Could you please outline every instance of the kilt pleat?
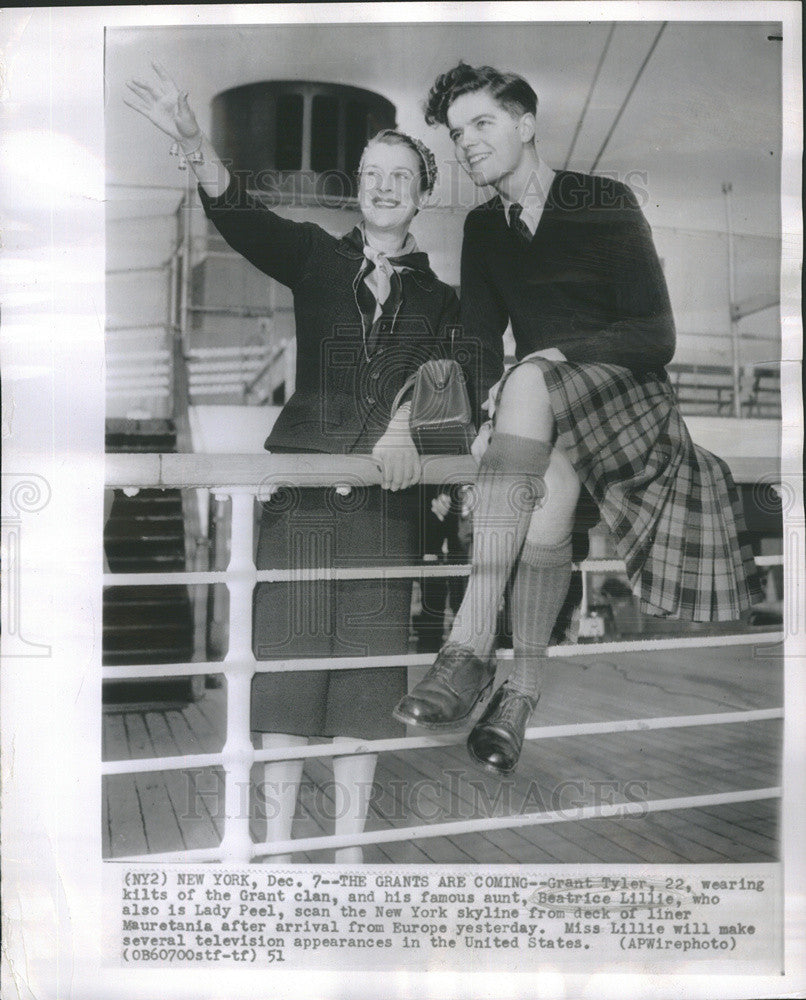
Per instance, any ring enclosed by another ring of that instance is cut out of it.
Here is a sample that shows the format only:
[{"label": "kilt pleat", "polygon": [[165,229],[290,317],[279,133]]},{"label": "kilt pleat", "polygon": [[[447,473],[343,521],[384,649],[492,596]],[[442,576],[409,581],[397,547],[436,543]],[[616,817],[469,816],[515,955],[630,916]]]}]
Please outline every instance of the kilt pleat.
[{"label": "kilt pleat", "polygon": [[667,379],[654,373],[634,373],[619,365],[558,362],[536,357],[521,361],[541,367],[556,422],[557,443],[567,454],[610,531],[642,611],[661,616],[696,621],[734,621],[762,596],[738,490],[724,461],[693,443]]}]

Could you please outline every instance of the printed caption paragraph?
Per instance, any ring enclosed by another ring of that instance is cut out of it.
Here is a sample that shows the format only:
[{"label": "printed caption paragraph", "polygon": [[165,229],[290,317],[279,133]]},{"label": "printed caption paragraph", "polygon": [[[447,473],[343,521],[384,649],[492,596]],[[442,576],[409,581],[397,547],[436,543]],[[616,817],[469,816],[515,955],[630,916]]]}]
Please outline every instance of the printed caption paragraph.
[{"label": "printed caption paragraph", "polygon": [[611,962],[657,971],[690,964],[693,972],[722,968],[735,972],[781,972],[780,872],[776,865],[604,866],[580,869],[539,867],[496,872],[472,867],[386,868],[288,867],[256,866],[238,870],[196,866],[106,865],[106,962],[130,966],[178,966],[226,963],[241,967],[328,968],[344,963],[359,968],[487,967],[499,960],[514,968],[594,969]]}]

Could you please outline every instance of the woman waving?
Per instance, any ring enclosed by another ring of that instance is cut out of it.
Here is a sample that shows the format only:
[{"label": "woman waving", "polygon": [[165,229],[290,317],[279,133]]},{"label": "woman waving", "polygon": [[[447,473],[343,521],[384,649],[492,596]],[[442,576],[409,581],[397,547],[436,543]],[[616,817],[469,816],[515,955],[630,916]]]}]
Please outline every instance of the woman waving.
[{"label": "woman waving", "polygon": [[[420,554],[421,534],[420,460],[409,433],[406,403],[393,414],[393,401],[406,381],[426,359],[447,355],[459,305],[451,288],[437,279],[408,229],[435,182],[435,158],[421,142],[397,130],[385,129],[369,140],[360,162],[358,200],[363,221],[340,239],[314,224],[281,218],[248,190],[242,176],[231,175],[198,125],[187,98],[158,65],[154,82],[131,81],[129,103],[170,137],[195,171],[204,210],[229,245],[258,269],[293,290],[297,345],[296,390],[283,408],[265,444],[272,452],[371,453],[382,469],[382,487],[354,484],[350,491],[303,487],[278,490],[263,506],[257,553],[259,570],[409,564]],[[411,581],[380,579],[259,584],[255,591],[253,646],[257,659],[384,655],[408,652]],[[252,687],[252,728],[263,748],[307,742],[308,737],[379,738],[402,734],[402,726],[390,720],[391,709],[407,688],[404,667],[257,674]],[[335,756],[336,833],[358,833],[363,829],[375,766],[375,756]],[[289,838],[303,761],[282,761],[265,765],[265,794],[278,799],[269,805],[269,839]],[[360,847],[336,851],[337,861],[361,861]]]}]

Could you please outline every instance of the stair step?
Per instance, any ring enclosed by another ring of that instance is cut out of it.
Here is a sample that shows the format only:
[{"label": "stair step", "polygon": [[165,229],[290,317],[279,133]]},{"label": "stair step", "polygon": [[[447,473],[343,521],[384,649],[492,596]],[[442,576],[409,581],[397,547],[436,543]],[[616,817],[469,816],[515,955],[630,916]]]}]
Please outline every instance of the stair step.
[{"label": "stair step", "polygon": [[107,525],[105,536],[105,544],[115,543],[119,544],[124,543],[155,542],[167,543],[178,541],[184,544],[184,533],[182,524],[177,525],[176,520],[167,518],[156,522],[150,519],[144,519],[136,521],[129,521],[122,519],[117,519],[117,523]]},{"label": "stair step", "polygon": [[109,560],[110,569],[112,573],[140,574],[157,573],[185,572],[186,568],[184,559],[176,557],[156,563],[153,559],[122,558],[114,561]]},{"label": "stair step", "polygon": [[150,435],[136,438],[120,436],[107,436],[105,440],[105,452],[112,454],[133,453],[137,454],[146,453],[176,453],[176,436],[162,435]]},{"label": "stair step", "polygon": [[[105,587],[103,597],[103,663],[110,666],[143,663],[188,662],[194,655],[194,624],[188,589],[182,584],[147,587],[120,585]],[[184,571],[186,567],[183,506],[181,490],[147,488],[130,497],[121,490],[115,490],[111,514],[104,529],[104,547],[111,572],[138,573]],[[139,453],[176,452],[176,436],[172,422],[156,420],[115,420],[107,422],[106,447],[109,452]]]},{"label": "stair step", "polygon": [[134,504],[128,507],[116,505],[106,523],[106,530],[111,526],[133,523],[142,526],[146,526],[151,523],[160,524],[172,523],[178,528],[182,528],[184,524],[182,505],[178,502],[173,504],[161,504],[149,501],[139,504]]},{"label": "stair step", "polygon": [[108,629],[104,626],[103,635],[103,647],[104,653],[113,651],[138,650],[142,648],[193,648],[187,632],[187,626],[191,623],[189,619],[183,624],[159,625],[155,623],[148,625],[136,625],[118,626]]},{"label": "stair step", "polygon": [[185,647],[145,647],[134,650],[103,652],[103,666],[122,666],[140,663],[179,663],[190,662],[194,651],[191,646]]},{"label": "stair step", "polygon": [[136,509],[153,505],[156,512],[165,513],[165,508],[173,506],[181,510],[182,500],[180,490],[169,488],[165,489],[143,488],[131,496],[126,496],[122,490],[116,488],[115,493],[114,505],[125,510]]},{"label": "stair step", "polygon": [[165,417],[150,417],[142,418],[120,417],[108,417],[105,422],[106,433],[151,433],[175,431],[175,424],[173,419]]},{"label": "stair step", "polygon": [[167,518],[156,521],[149,519],[143,519],[135,522],[134,519],[122,519],[109,520],[106,527],[104,537],[105,545],[113,541],[124,542],[135,542],[139,539],[144,538],[169,542],[175,539],[184,539],[183,525],[177,523],[175,518]]},{"label": "stair step", "polygon": [[183,536],[174,535],[173,537],[123,538],[116,538],[106,539],[105,548],[111,566],[111,560],[129,557],[144,559],[153,557],[157,561],[161,561],[167,557],[184,559],[185,549]]},{"label": "stair step", "polygon": [[107,522],[107,526],[117,523],[135,523],[143,525],[153,522],[158,524],[171,522],[178,526],[183,526],[183,512],[181,502],[176,502],[172,504],[162,504],[150,501],[139,504],[132,504],[129,508],[118,506],[114,508]]},{"label": "stair step", "polygon": [[172,452],[176,449],[176,429],[173,421],[161,419],[132,420],[123,418],[106,420],[105,435],[106,450],[110,452],[131,451],[141,451],[148,446],[153,450]]},{"label": "stair step", "polygon": [[103,631],[119,628],[142,628],[180,625],[186,627],[189,620],[189,602],[179,604],[160,605],[124,604],[107,605],[104,609],[103,624]]},{"label": "stair step", "polygon": [[104,606],[109,606],[129,604],[148,605],[161,605],[189,601],[187,587],[182,584],[156,584],[147,586],[129,585],[113,585],[105,587],[103,596]]}]

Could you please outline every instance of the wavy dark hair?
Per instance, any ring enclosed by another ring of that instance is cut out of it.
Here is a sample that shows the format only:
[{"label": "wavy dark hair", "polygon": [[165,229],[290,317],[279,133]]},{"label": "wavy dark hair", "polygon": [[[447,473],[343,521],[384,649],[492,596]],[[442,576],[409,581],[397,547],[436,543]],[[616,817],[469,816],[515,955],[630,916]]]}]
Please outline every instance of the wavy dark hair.
[{"label": "wavy dark hair", "polygon": [[458,65],[438,77],[430,91],[424,107],[425,119],[429,125],[441,124],[446,126],[448,110],[455,100],[464,94],[485,90],[512,115],[517,116],[527,113],[536,114],[538,102],[537,95],[528,82],[517,74],[501,72],[490,66],[472,67],[461,60]]}]

